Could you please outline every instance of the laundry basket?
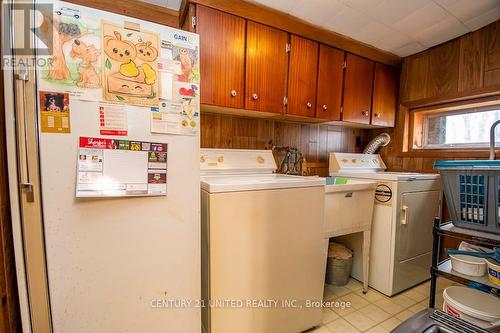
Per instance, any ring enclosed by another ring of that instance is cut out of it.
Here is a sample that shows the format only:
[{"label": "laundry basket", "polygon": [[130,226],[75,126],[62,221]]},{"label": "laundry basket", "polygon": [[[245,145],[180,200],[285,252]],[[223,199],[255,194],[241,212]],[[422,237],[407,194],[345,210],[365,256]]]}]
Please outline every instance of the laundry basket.
[{"label": "laundry basket", "polygon": [[434,167],[440,172],[446,199],[452,218],[453,224],[460,227],[482,231],[491,233],[500,234],[500,160],[468,160],[466,161],[439,161],[435,162]]}]

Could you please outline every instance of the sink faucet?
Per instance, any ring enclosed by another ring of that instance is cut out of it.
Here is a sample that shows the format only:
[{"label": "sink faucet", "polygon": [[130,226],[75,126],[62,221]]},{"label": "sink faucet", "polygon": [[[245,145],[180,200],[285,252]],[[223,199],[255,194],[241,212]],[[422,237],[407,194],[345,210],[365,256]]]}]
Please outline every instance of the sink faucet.
[{"label": "sink faucet", "polygon": [[496,120],[498,121],[494,122],[490,129],[490,155],[489,159],[491,160],[495,160],[496,159],[495,152],[495,130],[496,126],[500,124],[500,120]]}]

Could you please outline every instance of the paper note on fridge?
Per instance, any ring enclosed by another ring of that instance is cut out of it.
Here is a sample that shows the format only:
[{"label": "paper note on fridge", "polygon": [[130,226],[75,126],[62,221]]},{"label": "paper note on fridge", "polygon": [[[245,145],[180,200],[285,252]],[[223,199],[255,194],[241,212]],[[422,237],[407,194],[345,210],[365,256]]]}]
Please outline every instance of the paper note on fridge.
[{"label": "paper note on fridge", "polygon": [[158,69],[161,73],[165,72],[173,74],[180,75],[182,74],[181,63],[180,61],[166,58],[158,58]]},{"label": "paper note on fridge", "polygon": [[128,135],[128,125],[127,110],[126,105],[120,104],[116,104],[100,103],[98,107],[99,113],[99,119],[100,135],[107,135],[124,136]]},{"label": "paper note on fridge", "polygon": [[196,135],[199,130],[199,112],[195,110],[189,105],[189,101],[184,100],[179,103],[165,101],[161,101],[159,107],[155,108],[151,108],[151,132],[156,133],[164,133],[184,135]]},{"label": "paper note on fridge", "polygon": [[166,195],[167,191],[167,153],[168,145],[164,143],[159,143],[125,140],[87,137],[80,137],[79,144],[76,197],[135,196],[143,196]]}]

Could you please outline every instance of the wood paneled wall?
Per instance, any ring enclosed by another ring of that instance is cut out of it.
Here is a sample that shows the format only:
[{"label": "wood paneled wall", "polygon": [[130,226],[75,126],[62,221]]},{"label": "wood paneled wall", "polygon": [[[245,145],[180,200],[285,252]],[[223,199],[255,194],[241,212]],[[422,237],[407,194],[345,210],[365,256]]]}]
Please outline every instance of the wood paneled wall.
[{"label": "wood paneled wall", "polygon": [[476,31],[467,34],[414,55],[403,58],[401,74],[401,88],[400,99],[402,103],[416,105],[439,101],[441,99],[466,98],[470,96],[500,89],[500,19]]},{"label": "wood paneled wall", "polygon": [[361,149],[355,145],[357,140],[363,144],[366,140],[366,130],[316,124],[305,124],[264,119],[251,118],[202,112],[201,121],[201,148],[262,149],[270,149],[274,146],[293,146],[299,148],[306,159],[306,170],[311,174],[324,176],[328,175],[328,152],[334,151],[341,152],[353,152]]},{"label": "wood paneled wall", "polygon": [[396,125],[394,129],[378,130],[368,130],[368,137],[372,138],[384,130],[392,136],[391,144],[381,149],[381,154],[389,169],[395,171],[433,172],[433,163],[437,160],[469,159],[476,158],[487,158],[488,152],[469,151],[458,153],[451,151],[422,151],[417,153],[403,152],[406,137],[405,128],[407,124],[406,114],[407,108],[414,108],[430,105],[437,105],[454,101],[464,101],[482,96],[500,96],[500,19],[483,28],[417,54],[404,58],[401,73],[400,98],[400,105],[396,118]]}]

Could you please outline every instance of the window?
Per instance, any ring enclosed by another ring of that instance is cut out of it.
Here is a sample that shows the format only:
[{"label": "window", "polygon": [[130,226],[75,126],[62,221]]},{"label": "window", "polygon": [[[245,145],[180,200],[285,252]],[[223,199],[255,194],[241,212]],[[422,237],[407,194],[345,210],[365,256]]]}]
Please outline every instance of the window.
[{"label": "window", "polygon": [[[490,128],[495,121],[500,120],[500,104],[495,105],[481,106],[470,105],[452,108],[446,107],[438,109],[417,110],[413,111],[413,122],[414,126],[413,139],[413,148],[422,149],[442,149],[465,148],[484,148],[489,147],[490,135]],[[495,132],[495,140],[500,147],[500,125]]]}]

